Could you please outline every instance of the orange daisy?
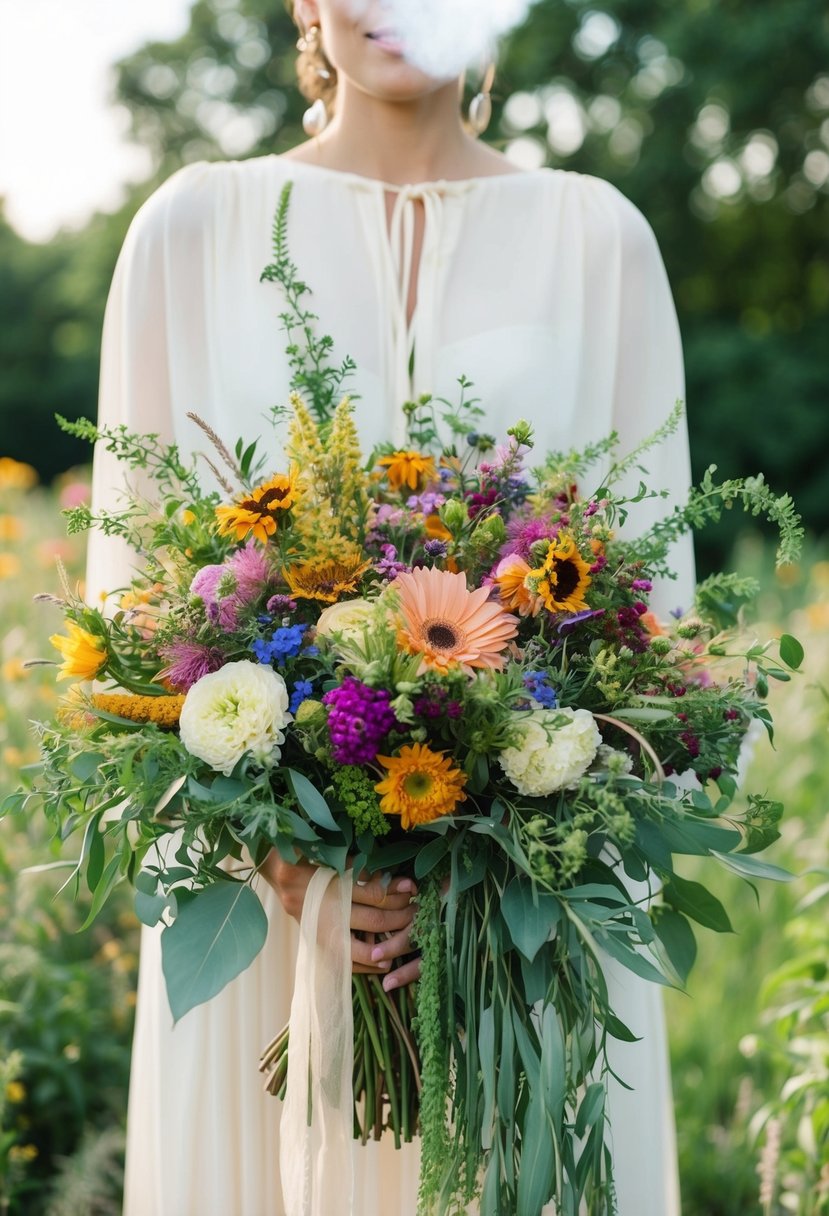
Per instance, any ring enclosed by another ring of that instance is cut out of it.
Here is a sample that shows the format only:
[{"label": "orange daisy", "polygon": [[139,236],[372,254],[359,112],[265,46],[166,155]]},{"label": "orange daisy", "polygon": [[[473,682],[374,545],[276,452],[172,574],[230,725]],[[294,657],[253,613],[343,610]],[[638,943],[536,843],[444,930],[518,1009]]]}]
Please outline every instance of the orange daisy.
[{"label": "orange daisy", "polygon": [[414,491],[436,477],[434,457],[411,450],[400,450],[380,459],[377,464],[386,469],[390,488],[394,491],[401,490],[404,485]]},{"label": "orange daisy", "polygon": [[388,770],[388,775],[375,786],[376,792],[381,795],[380,808],[386,814],[400,815],[402,827],[407,830],[420,823],[427,823],[443,815],[452,813],[459,802],[466,800],[463,788],[467,778],[463,771],[454,767],[451,759],[442,752],[434,752],[426,745],[418,743],[401,747],[398,757],[378,756],[377,760]]},{"label": "orange daisy", "polygon": [[296,473],[292,470],[288,475],[278,474],[232,504],[217,507],[215,512],[219,525],[219,535],[235,535],[237,540],[241,541],[251,534],[264,544],[276,531],[280,520],[295,503],[298,495]]},{"label": "orange daisy", "polygon": [[430,668],[443,671],[458,666],[468,671],[477,668],[501,669],[504,661],[502,652],[517,632],[517,618],[507,613],[502,606],[490,599],[490,590],[487,586],[470,592],[463,574],[432,568],[400,573],[394,581],[394,590],[399,594],[403,621],[400,641],[409,652],[422,654],[421,672]]},{"label": "orange daisy", "polygon": [[537,615],[543,605],[541,599],[530,590],[526,582],[527,576],[531,574],[531,566],[518,554],[512,554],[502,559],[496,569],[494,578],[500,592],[502,602],[509,608],[518,611],[521,616]]}]

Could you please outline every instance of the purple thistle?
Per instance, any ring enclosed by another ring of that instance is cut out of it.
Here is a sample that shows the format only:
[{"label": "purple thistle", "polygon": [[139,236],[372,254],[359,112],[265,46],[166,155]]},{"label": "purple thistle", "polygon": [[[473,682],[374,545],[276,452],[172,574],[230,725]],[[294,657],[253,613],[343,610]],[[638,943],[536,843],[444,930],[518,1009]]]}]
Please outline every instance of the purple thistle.
[{"label": "purple thistle", "polygon": [[159,674],[176,688],[183,692],[187,691],[204,676],[218,670],[224,665],[225,657],[221,650],[192,641],[182,640],[172,641],[161,649],[160,654],[170,665]]},{"label": "purple thistle", "polygon": [[371,763],[376,758],[381,742],[398,723],[390,704],[390,692],[385,689],[373,689],[351,676],[346,676],[341,685],[325,694],[322,701],[328,708],[328,728],[335,760],[340,764],[355,765]]},{"label": "purple thistle", "polygon": [[249,541],[246,545],[231,556],[226,564],[236,578],[235,598],[242,604],[250,603],[261,596],[270,578],[270,572],[263,553],[253,541]]},{"label": "purple thistle", "polygon": [[266,604],[267,611],[273,615],[278,615],[295,611],[297,607],[297,603],[290,596],[282,594],[277,594],[270,597]]},{"label": "purple thistle", "polygon": [[501,558],[517,553],[526,561],[530,562],[532,546],[542,540],[551,540],[556,537],[558,530],[557,525],[550,518],[520,515],[513,518],[507,525],[508,540],[500,550]]}]

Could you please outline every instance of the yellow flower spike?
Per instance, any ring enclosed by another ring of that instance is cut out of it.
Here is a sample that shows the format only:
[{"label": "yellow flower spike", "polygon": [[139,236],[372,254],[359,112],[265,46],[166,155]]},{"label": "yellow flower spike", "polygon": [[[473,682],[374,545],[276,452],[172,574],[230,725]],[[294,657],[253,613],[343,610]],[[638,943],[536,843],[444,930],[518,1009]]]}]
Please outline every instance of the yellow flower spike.
[{"label": "yellow flower spike", "polygon": [[147,696],[119,693],[99,693],[92,696],[90,700],[90,707],[139,723],[153,723],[164,729],[174,729],[178,724],[185,698],[184,694],[153,696]]},{"label": "yellow flower spike", "polygon": [[386,470],[390,488],[396,492],[407,486],[410,490],[415,491],[437,476],[434,457],[411,450],[399,450],[386,457],[381,458],[377,463]]},{"label": "yellow flower spike", "polygon": [[424,744],[417,743],[410,746],[403,746],[396,757],[378,755],[377,759],[388,771],[388,775],[374,786],[376,791],[381,796],[380,807],[385,814],[401,815],[401,827],[407,830],[420,823],[427,823],[446,814],[452,813],[457,805],[467,798],[463,788],[467,779],[465,772],[452,766],[452,760],[442,752],[434,752]]},{"label": "yellow flower spike", "polygon": [[249,494],[238,499],[232,505],[220,505],[215,511],[219,526],[219,535],[233,535],[239,542],[251,535],[264,544],[276,531],[280,521],[295,504],[297,499],[297,478],[293,468],[287,475],[279,474],[252,490]]},{"label": "yellow flower spike", "polygon": [[64,661],[58,672],[57,679],[92,680],[105,666],[108,656],[106,646],[102,638],[90,633],[71,621],[66,621],[69,637],[58,634],[52,635],[49,640],[63,657]]}]

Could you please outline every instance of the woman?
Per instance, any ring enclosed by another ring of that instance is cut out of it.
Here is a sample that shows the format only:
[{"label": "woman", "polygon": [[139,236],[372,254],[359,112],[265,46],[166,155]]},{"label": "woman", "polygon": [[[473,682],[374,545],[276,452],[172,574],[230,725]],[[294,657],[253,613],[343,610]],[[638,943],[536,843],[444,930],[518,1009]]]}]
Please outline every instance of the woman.
[{"label": "woman", "polygon": [[[289,153],[238,163],[191,166],[174,175],[135,217],[118,264],[106,315],[101,380],[101,422],[161,433],[191,452],[201,437],[185,416],[195,409],[226,439],[260,434],[268,407],[286,400],[291,375],[283,351],[279,289],[258,279],[270,256],[268,234],[283,184],[293,182],[289,230],[292,257],[311,288],[320,330],[335,337],[334,360],[349,354],[357,361],[358,420],[365,444],[403,437],[401,403],[425,391],[453,399],[459,375],[470,376],[486,411],[486,428],[496,433],[520,415],[534,422],[539,450],[583,445],[617,428],[627,449],[660,423],[684,388],[680,339],[667,280],[652,232],[639,212],[610,184],[576,173],[548,170],[522,172],[467,133],[457,107],[458,81],[433,80],[405,61],[377,2],[356,14],[347,0],[297,0],[295,16],[303,37],[302,77],[312,100],[317,88],[337,105],[323,133]],[[269,941],[254,965],[210,1004],[193,1011],[173,1030],[160,969],[158,936],[144,933],[129,1113],[125,1216],[282,1216],[278,1159],[279,1102],[262,1094],[256,1054],[289,1016],[296,930],[310,868],[273,862],[264,896],[270,919]],[[609,988],[618,1013],[642,1041],[614,1049],[612,1065],[633,1092],[611,1082],[611,1129],[621,1216],[677,1216],[678,1205],[672,1108],[660,996],[654,987],[608,965]],[[391,961],[409,951],[412,891],[398,881],[385,896],[377,882],[355,888],[351,928],[370,932],[367,940],[353,942],[354,969],[389,973]],[[363,1216],[414,1216],[417,1188],[417,1146],[397,1152],[385,1141],[357,1150],[353,1212]],[[124,585],[130,556],[98,535],[90,547],[89,595]],[[685,434],[660,449],[651,464],[651,484],[683,490],[689,480]],[[122,473],[104,453],[97,453],[94,490],[98,505],[113,497]],[[688,550],[677,560],[687,577],[662,608],[688,599],[692,566]],[[387,986],[416,978],[417,963],[409,963],[384,979]],[[371,931],[392,935],[376,947]],[[308,125],[320,127],[318,104]]]}]

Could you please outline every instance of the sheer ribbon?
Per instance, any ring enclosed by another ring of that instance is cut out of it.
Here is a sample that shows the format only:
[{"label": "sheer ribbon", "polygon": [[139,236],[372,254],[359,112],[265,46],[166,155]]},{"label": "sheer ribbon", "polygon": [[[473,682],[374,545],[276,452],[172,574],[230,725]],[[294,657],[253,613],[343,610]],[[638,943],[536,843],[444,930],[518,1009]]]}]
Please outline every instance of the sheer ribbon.
[{"label": "sheer ribbon", "polygon": [[300,940],[290,1018],[289,1061],[287,1088],[280,1125],[280,1167],[286,1216],[331,1216],[335,1211],[345,1216],[353,1211],[353,1029],[350,920],[353,875],[349,868],[342,877],[328,867],[318,867],[306,891],[300,928]]}]

